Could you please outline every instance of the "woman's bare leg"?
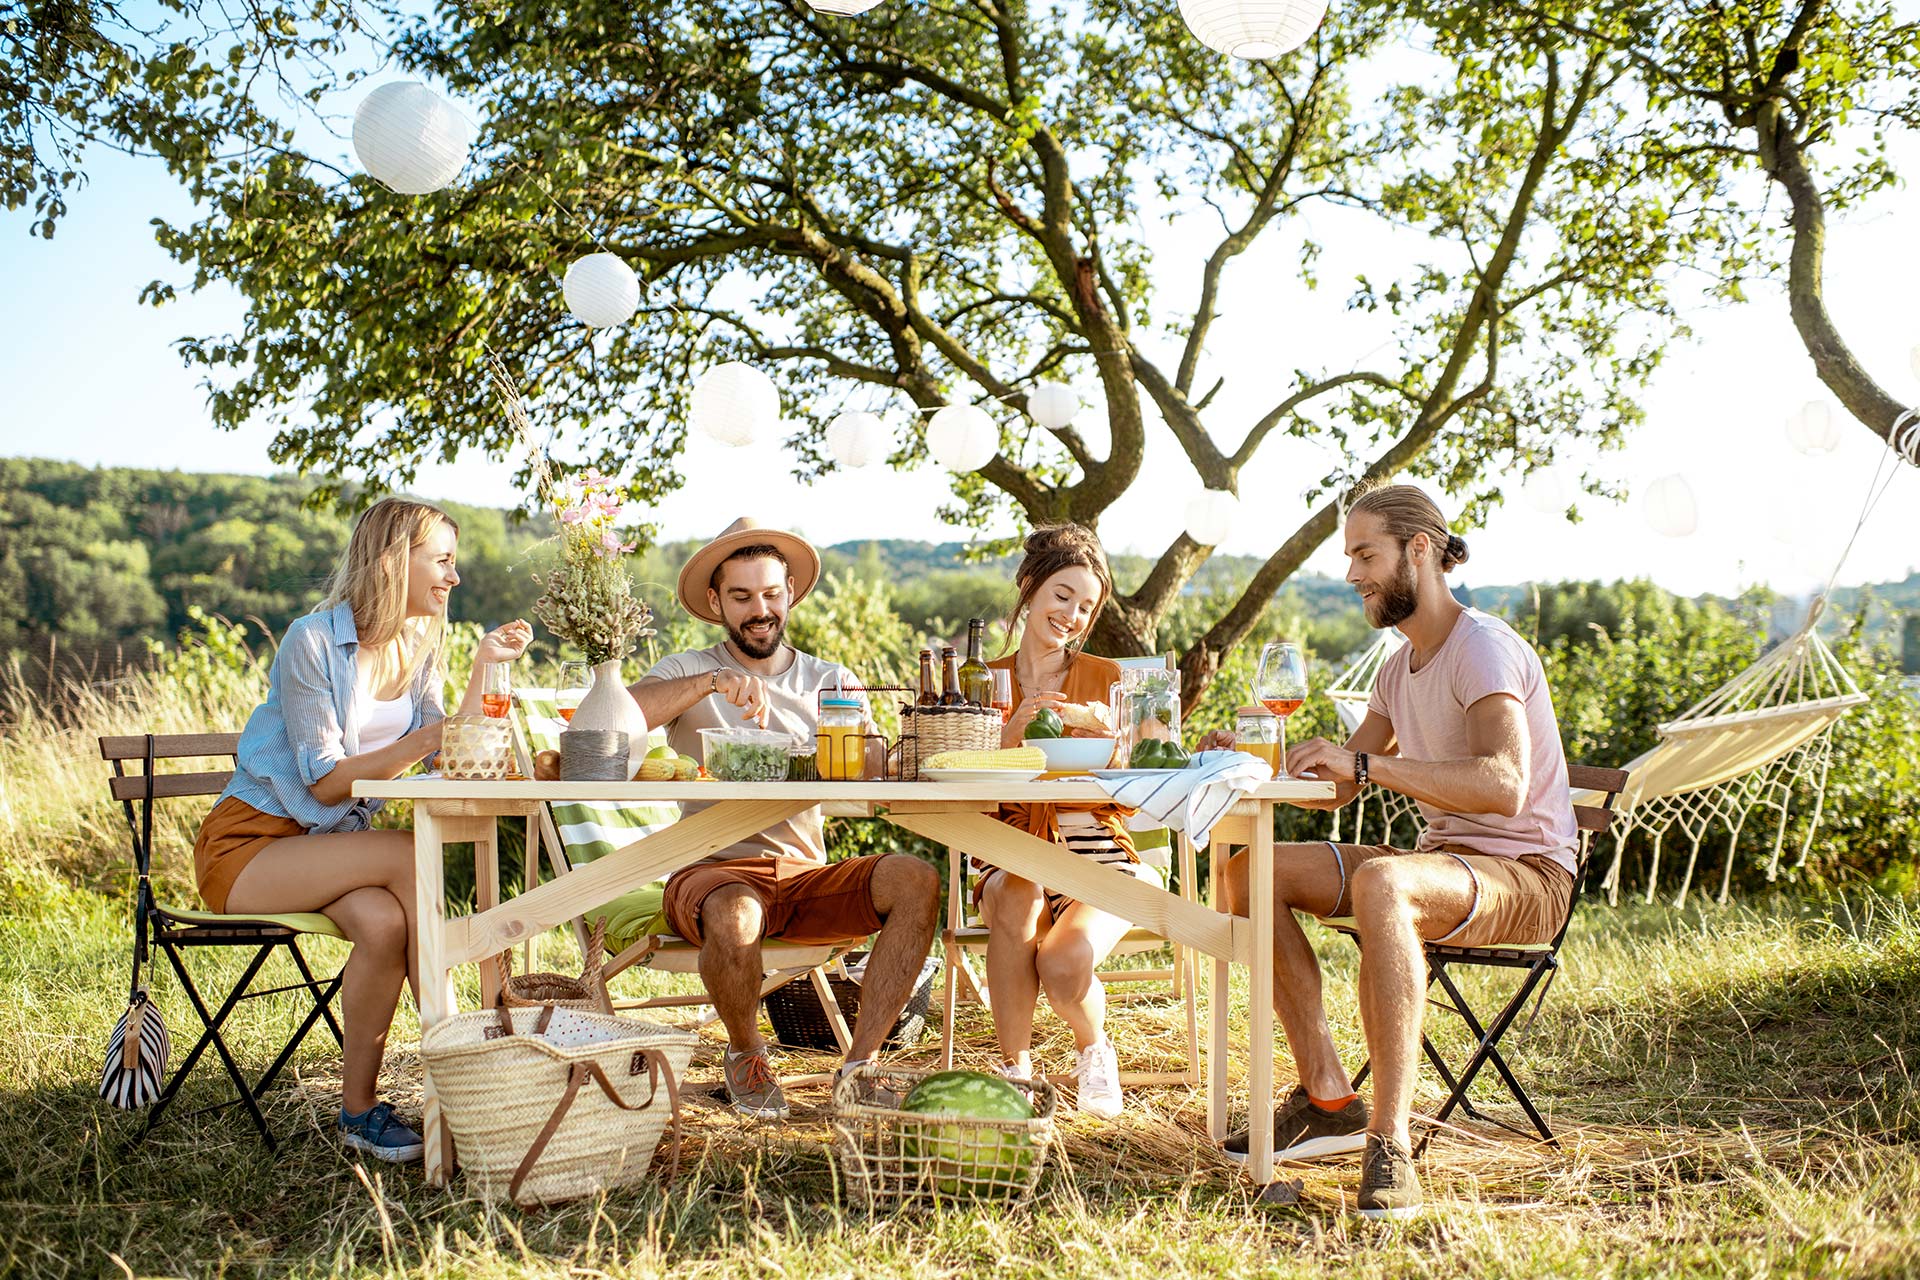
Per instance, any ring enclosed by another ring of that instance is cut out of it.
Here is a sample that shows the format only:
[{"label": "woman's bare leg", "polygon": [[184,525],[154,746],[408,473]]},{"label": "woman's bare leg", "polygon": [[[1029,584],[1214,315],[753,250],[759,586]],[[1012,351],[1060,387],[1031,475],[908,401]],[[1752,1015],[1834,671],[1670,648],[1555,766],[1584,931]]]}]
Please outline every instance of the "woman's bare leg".
[{"label": "woman's bare leg", "polygon": [[1004,1061],[1018,1065],[1030,1056],[1034,1015],[1039,992],[1039,978],[1035,965],[1035,953],[1050,924],[1043,890],[1032,881],[997,870],[986,879],[981,898],[981,920],[990,928],[986,957],[987,984],[992,1004],[996,1038]]},{"label": "woman's bare leg", "polygon": [[411,967],[414,931],[413,844],[409,832],[381,831],[300,836],[274,841],[247,863],[228,894],[227,909],[230,913],[318,911],[330,917],[353,946],[342,976],[341,1003],[344,1036],[343,1107],[357,1113],[373,1105],[386,1040],[403,980],[418,989]]},{"label": "woman's bare leg", "polygon": [[1037,946],[1034,962],[1040,982],[1045,987],[1050,1006],[1073,1030],[1077,1050],[1085,1050],[1103,1038],[1105,1009],[1104,988],[1094,971],[1132,927],[1126,920],[1077,901],[1068,906]]}]

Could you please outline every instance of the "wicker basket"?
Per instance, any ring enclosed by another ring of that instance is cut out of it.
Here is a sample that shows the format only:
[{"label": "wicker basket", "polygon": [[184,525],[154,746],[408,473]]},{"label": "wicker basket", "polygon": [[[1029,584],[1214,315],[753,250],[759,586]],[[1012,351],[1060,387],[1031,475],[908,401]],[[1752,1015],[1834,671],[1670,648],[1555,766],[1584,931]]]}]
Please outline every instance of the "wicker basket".
[{"label": "wicker basket", "polygon": [[919,780],[921,763],[946,750],[993,750],[999,747],[1003,723],[999,711],[992,707],[967,706],[908,706],[902,708],[899,756],[899,778],[906,781]]},{"label": "wicker basket", "polygon": [[484,1199],[506,1196],[523,1205],[558,1202],[634,1182],[646,1174],[670,1118],[674,1123],[674,1164],[678,1162],[679,1083],[699,1041],[693,1033],[635,1019],[547,1007],[458,1014],[429,1028],[422,1039],[421,1055],[468,1180]]},{"label": "wicker basket", "polygon": [[837,1171],[849,1199],[872,1211],[922,1202],[987,1199],[1025,1205],[1037,1189],[1052,1142],[1056,1092],[1046,1080],[1014,1085],[1029,1095],[1036,1115],[1028,1120],[998,1120],[922,1115],[860,1101],[860,1081],[904,1098],[920,1081],[938,1072],[862,1064],[836,1083],[834,1127]]},{"label": "wicker basket", "polygon": [[603,917],[596,920],[590,933],[582,975],[577,978],[547,972],[532,972],[516,976],[512,972],[511,949],[498,957],[501,980],[500,1003],[510,1008],[530,1008],[550,1005],[575,1010],[602,1012],[606,1011],[603,970],[605,921]]},{"label": "wicker basket", "polygon": [[[789,1047],[834,1050],[839,1046],[821,1001],[811,982],[802,978],[784,984],[765,995],[763,1003],[778,1042]],[[918,1043],[925,1033],[938,962],[928,962],[885,1042],[884,1048],[903,1049]],[[844,1019],[851,1028],[860,1011],[861,984],[836,972],[827,978]]]}]

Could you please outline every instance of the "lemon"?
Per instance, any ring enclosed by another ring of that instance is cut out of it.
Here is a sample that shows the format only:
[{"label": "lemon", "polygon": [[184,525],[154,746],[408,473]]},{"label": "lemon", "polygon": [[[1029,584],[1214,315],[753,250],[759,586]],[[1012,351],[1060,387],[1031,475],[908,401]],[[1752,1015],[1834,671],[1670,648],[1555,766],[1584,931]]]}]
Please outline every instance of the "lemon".
[{"label": "lemon", "polygon": [[677,758],[676,753],[670,745],[662,744],[649,750],[645,759],[662,759],[673,760]]}]

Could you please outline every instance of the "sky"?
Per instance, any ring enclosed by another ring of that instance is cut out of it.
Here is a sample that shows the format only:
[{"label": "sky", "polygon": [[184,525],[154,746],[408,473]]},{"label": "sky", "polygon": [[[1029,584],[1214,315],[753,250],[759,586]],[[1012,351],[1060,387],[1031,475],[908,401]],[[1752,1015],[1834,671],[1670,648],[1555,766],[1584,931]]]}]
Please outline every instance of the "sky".
[{"label": "sky", "polygon": [[[1826,579],[1853,533],[1885,446],[1826,396],[1791,325],[1781,291],[1760,286],[1743,306],[1697,304],[1686,315],[1695,337],[1674,347],[1643,400],[1648,421],[1621,452],[1570,454],[1566,464],[1627,488],[1625,503],[1585,497],[1580,525],[1543,512],[1523,493],[1467,535],[1473,557],[1454,578],[1462,586],[1557,579],[1647,577],[1674,591],[1730,593],[1759,582],[1799,595]],[[84,464],[271,473],[266,423],[224,433],[209,425],[199,373],[185,366],[171,345],[181,336],[235,331],[243,311],[238,295],[217,285],[159,308],[141,306],[137,294],[148,281],[189,279],[154,243],[151,219],[188,220],[193,210],[156,161],[92,151],[89,178],[51,242],[29,237],[26,212],[0,212],[0,386],[0,455],[54,457]],[[1300,231],[1323,243],[1318,294],[1302,285],[1293,235],[1257,246],[1231,268],[1207,358],[1228,383],[1205,415],[1209,430],[1228,446],[1291,387],[1262,376],[1271,367],[1365,368],[1381,356],[1387,333],[1377,319],[1341,306],[1356,272],[1379,280],[1411,261],[1422,237],[1400,242],[1335,211],[1309,213]],[[869,538],[961,538],[932,514],[948,497],[948,479],[939,469],[846,471],[803,486],[778,446],[731,449],[696,436],[679,464],[687,483],[651,514],[667,539],[714,535],[740,513],[800,532],[822,545]],[[1864,366],[1898,397],[1920,400],[1911,354],[1920,342],[1920,195],[1903,186],[1830,223],[1826,276],[1829,308]],[[1337,460],[1319,445],[1274,438],[1241,477],[1242,512],[1223,550],[1265,556],[1309,513],[1301,492]],[[1199,484],[1167,430],[1155,424],[1140,478],[1101,521],[1110,550],[1157,554],[1179,533]],[[1839,579],[1843,585],[1903,578],[1920,566],[1920,473],[1901,466],[1856,542]],[[522,503],[507,463],[474,454],[425,468],[412,490],[424,497],[506,507]],[[1151,232],[1156,288],[1175,301],[1190,297],[1219,230],[1206,216],[1185,217]],[[1680,539],[1652,529],[1641,497],[1658,476],[1684,475],[1699,504],[1698,531]],[[1827,400],[1840,424],[1841,448],[1825,458],[1793,452],[1784,433],[1788,415],[1809,400]],[[1899,171],[1920,174],[1920,140],[1901,140]],[[1329,543],[1307,567],[1338,575],[1343,560]],[[1099,438],[1098,413],[1084,413],[1078,425]]]}]

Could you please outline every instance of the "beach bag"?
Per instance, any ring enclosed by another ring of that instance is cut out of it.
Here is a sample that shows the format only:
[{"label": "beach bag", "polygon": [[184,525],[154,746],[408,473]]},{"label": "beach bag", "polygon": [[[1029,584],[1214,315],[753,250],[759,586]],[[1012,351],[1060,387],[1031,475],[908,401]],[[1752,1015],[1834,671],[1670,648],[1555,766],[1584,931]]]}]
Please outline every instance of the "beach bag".
[{"label": "beach bag", "polygon": [[491,1011],[455,1015],[429,1028],[421,1042],[425,1069],[468,1181],[483,1199],[508,1198],[521,1205],[551,1204],[632,1183],[646,1175],[668,1123],[674,1124],[673,1165],[678,1164],[680,1083],[699,1041],[693,1033],[633,1018],[548,1006],[509,1009],[503,1005]]}]

